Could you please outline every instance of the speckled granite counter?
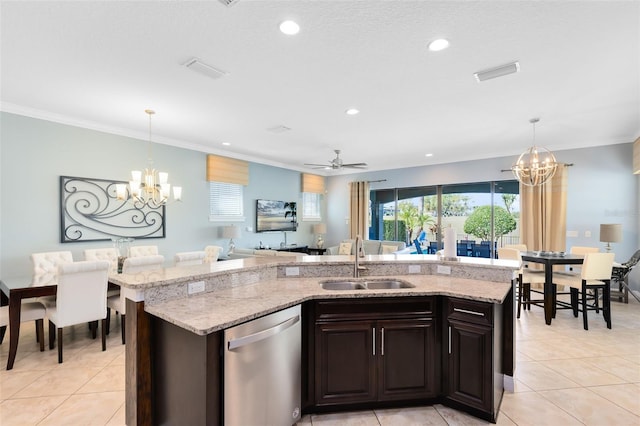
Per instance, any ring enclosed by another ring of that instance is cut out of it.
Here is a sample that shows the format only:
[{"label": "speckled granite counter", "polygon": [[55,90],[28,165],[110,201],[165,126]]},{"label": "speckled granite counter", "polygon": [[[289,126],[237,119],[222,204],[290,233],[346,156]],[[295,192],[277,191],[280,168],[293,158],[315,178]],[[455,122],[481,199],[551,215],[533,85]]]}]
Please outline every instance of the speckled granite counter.
[{"label": "speckled granite counter", "polygon": [[[400,297],[435,295],[450,296],[501,304],[511,287],[510,280],[518,266],[516,262],[485,259],[462,259],[458,261],[442,261],[435,256],[423,255],[381,255],[366,257],[361,264],[367,268],[367,276],[359,279],[387,277],[398,278],[413,284],[414,288],[387,290],[349,290],[329,291],[321,288],[320,281],[328,279],[350,277],[353,269],[353,257],[337,256],[273,257],[249,258],[181,268],[170,268],[131,275],[112,276],[112,281],[125,287],[144,291],[145,311],[151,314],[199,335],[204,335],[313,299],[341,298]],[[205,292],[188,296],[187,289],[189,282],[204,281]]]}]

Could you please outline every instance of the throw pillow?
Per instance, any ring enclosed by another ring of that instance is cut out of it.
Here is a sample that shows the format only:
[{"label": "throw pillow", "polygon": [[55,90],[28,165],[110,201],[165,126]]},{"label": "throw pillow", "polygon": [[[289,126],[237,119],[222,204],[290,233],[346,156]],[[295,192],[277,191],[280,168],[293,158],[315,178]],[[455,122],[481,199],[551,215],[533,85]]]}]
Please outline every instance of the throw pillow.
[{"label": "throw pillow", "polygon": [[340,243],[338,255],[350,255],[351,253],[351,251],[352,243],[348,242],[343,242],[341,243]]}]

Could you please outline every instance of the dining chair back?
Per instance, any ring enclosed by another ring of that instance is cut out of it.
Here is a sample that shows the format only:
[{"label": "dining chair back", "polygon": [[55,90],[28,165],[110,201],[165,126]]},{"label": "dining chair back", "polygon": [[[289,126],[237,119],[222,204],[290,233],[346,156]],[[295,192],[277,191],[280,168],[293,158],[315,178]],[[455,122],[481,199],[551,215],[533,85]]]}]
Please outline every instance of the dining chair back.
[{"label": "dining chair back", "polygon": [[175,266],[179,267],[180,266],[198,265],[203,263],[206,255],[205,251],[192,251],[190,252],[186,252],[176,253],[174,258]]},{"label": "dining chair back", "polygon": [[55,328],[58,332],[58,362],[62,364],[63,336],[62,331],[64,327],[77,324],[102,320],[102,351],[106,350],[106,319],[107,311],[106,302],[107,298],[108,276],[110,265],[105,259],[96,261],[84,261],[60,264],[58,268],[58,279],[55,305],[46,308],[46,315],[49,319],[49,345],[52,350],[55,337]]},{"label": "dining chair back", "polygon": [[595,247],[581,246],[572,246],[569,253],[579,255],[584,255],[588,253],[597,253],[599,252],[599,248]]},{"label": "dining chair back", "polygon": [[521,252],[526,252],[527,250],[527,245],[525,244],[507,244],[509,245],[504,245],[503,248],[514,248],[520,251]]},{"label": "dining chair back", "polygon": [[123,273],[135,273],[147,270],[159,269],[163,267],[164,261],[164,256],[160,255],[149,255],[151,256],[130,257],[124,260],[123,267]]},{"label": "dining chair back", "polygon": [[205,252],[205,257],[204,262],[207,263],[215,263],[218,259],[221,252],[222,254],[223,248],[224,247],[209,245],[211,246],[206,246],[204,250]]},{"label": "dining chair back", "polygon": [[134,257],[147,256],[158,255],[159,253],[157,245],[149,245],[147,246],[130,246],[129,251],[128,257]]},{"label": "dining chair back", "polygon": [[110,272],[117,272],[118,260],[119,255],[117,249],[113,247],[107,247],[109,248],[87,249],[84,250],[84,254],[85,260],[93,261],[98,260],[106,260],[110,262]]},{"label": "dining chair back", "polygon": [[32,262],[34,275],[51,274],[57,274],[59,265],[65,263],[73,262],[73,257],[71,251],[56,251],[54,252],[48,252],[32,253],[30,257]]}]

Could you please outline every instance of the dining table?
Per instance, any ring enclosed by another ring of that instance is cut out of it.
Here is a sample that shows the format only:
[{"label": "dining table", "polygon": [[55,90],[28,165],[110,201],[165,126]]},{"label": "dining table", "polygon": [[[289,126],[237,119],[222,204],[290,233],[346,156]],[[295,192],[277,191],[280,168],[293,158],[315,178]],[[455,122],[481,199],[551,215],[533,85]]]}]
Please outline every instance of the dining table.
[{"label": "dining table", "polygon": [[[42,274],[40,275],[28,275],[5,278],[0,278],[0,306],[4,306],[8,305],[9,311],[9,353],[6,370],[10,370],[13,368],[18,346],[21,318],[21,307],[23,299],[47,296],[55,296],[57,291],[57,278],[56,274]],[[0,328],[0,343],[3,339],[6,332],[6,326]],[[109,282],[109,288],[120,288],[115,284]]]},{"label": "dining table", "polygon": [[544,289],[544,299],[543,304],[546,324],[550,325],[555,314],[556,309],[556,286],[553,282],[553,268],[557,265],[578,265],[584,263],[584,255],[578,255],[555,251],[526,251],[521,253],[521,257],[523,262],[539,263],[544,265],[545,278]]}]

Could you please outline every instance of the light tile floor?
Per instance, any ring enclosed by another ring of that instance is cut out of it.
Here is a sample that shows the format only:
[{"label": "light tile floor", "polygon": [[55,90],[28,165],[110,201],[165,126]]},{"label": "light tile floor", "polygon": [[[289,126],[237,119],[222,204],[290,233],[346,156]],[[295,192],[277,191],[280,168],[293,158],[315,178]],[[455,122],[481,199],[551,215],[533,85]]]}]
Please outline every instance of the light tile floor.
[{"label": "light tile floor", "polygon": [[[545,326],[542,309],[534,307],[523,314],[516,324],[517,351],[516,388],[514,393],[505,393],[498,419],[498,425],[640,425],[640,305],[633,299],[627,304],[612,302],[613,330],[607,330],[601,315],[589,312],[589,331],[583,330],[581,318],[574,318],[568,310],[559,311],[551,326]],[[0,425],[123,425],[125,418],[124,405],[125,395],[124,346],[120,343],[119,318],[112,322],[106,352],[101,352],[99,339],[89,339],[87,325],[72,327],[65,331],[64,364],[57,364],[57,350],[38,351],[33,323],[23,323],[17,358],[13,371],[0,370]],[[429,407],[362,411],[358,412],[306,416],[297,424],[306,426],[357,425],[478,425],[487,423],[469,415],[440,405]],[[8,349],[8,334],[0,348],[0,365],[5,368]]]}]

